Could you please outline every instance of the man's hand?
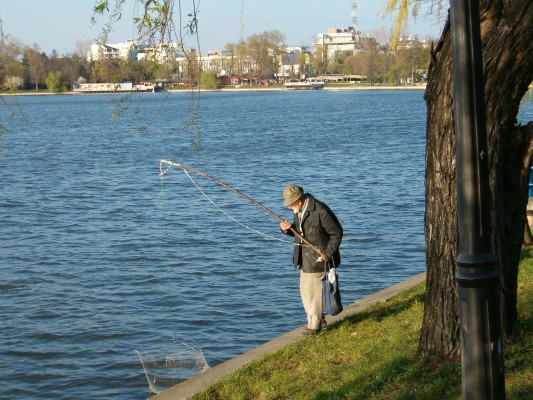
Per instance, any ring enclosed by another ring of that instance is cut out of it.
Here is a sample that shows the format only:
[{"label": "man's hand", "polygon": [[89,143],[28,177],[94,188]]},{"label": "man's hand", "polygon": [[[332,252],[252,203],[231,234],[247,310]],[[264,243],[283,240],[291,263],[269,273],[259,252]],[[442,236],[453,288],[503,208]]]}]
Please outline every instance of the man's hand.
[{"label": "man's hand", "polygon": [[283,232],[287,232],[291,227],[293,225],[286,220],[280,222],[280,228]]},{"label": "man's hand", "polygon": [[326,262],[328,261],[325,257],[321,256],[320,255],[316,261],[317,262]]}]

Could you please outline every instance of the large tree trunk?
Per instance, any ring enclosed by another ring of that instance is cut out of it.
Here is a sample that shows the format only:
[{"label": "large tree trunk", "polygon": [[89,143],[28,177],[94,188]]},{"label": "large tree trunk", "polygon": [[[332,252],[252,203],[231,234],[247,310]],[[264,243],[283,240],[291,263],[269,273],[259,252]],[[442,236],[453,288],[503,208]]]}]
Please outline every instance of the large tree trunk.
[{"label": "large tree trunk", "polygon": [[[493,235],[493,250],[499,261],[501,276],[501,307],[505,332],[510,332],[517,318],[516,307],[517,273],[526,214],[528,178],[533,147],[533,122],[524,127],[516,127],[516,118],[521,100],[533,78],[533,3],[529,0],[480,0],[488,141]],[[457,300],[457,285],[455,280],[458,239],[455,156],[455,136],[453,122],[453,110],[451,60],[451,30],[447,22],[440,40],[433,50],[426,93],[427,112],[426,167],[426,208],[425,221],[427,278],[425,311],[419,346],[421,355],[448,358],[459,355],[460,345]]]}]

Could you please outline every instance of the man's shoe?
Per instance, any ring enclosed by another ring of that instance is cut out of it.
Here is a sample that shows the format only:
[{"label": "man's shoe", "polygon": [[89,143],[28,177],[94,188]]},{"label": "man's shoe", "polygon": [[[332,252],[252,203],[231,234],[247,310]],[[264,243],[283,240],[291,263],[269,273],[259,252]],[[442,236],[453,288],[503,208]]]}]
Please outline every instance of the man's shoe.
[{"label": "man's shoe", "polygon": [[303,331],[302,335],[314,335],[319,333],[320,331],[320,329],[313,329],[307,328]]},{"label": "man's shoe", "polygon": [[323,329],[327,329],[328,328],[328,324],[324,316],[322,316],[321,324],[321,328]]}]

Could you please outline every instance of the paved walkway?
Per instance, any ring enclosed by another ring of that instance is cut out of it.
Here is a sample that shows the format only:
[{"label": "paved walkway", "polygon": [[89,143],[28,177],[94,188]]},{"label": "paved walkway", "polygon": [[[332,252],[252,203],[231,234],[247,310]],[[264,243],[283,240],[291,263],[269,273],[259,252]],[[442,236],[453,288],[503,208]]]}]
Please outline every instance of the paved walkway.
[{"label": "paved walkway", "polygon": [[[150,400],[179,400],[186,399],[200,392],[220,380],[240,367],[250,362],[258,359],[262,356],[294,342],[302,338],[302,333],[305,329],[305,326],[287,333],[243,354],[216,366],[201,374],[197,375],[190,379],[168,389],[150,398]],[[421,273],[403,282],[397,284],[345,306],[343,312],[334,317],[326,316],[326,320],[330,325],[340,321],[349,316],[362,311],[376,303],[385,302],[392,297],[397,294],[413,287],[425,280],[425,273]]]}]

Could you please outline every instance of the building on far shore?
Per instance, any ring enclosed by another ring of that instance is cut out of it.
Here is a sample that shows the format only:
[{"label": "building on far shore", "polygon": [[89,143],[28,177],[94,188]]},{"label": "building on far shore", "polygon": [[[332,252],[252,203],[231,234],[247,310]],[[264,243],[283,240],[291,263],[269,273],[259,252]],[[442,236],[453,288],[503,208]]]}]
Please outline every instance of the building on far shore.
[{"label": "building on far shore", "polygon": [[128,40],[124,43],[110,44],[105,44],[93,43],[87,53],[87,59],[89,62],[106,60],[111,59],[125,60],[129,62],[136,60],[137,46],[133,40]]},{"label": "building on far shore", "polygon": [[314,54],[322,54],[323,58],[331,61],[345,58],[351,56],[369,49],[377,47],[377,42],[375,37],[369,34],[364,34],[353,27],[347,28],[329,28],[326,33],[319,33],[315,39],[314,48]]},{"label": "building on far shore", "polygon": [[405,35],[401,37],[400,37],[398,41],[396,50],[407,49],[409,49],[420,46],[425,49],[429,48],[429,44],[427,40],[420,40],[419,36],[417,35]]},{"label": "building on far shore", "polygon": [[87,54],[88,61],[100,61],[108,59],[115,59],[124,60],[128,62],[147,60],[161,63],[185,57],[185,54],[192,54],[197,51],[192,48],[184,46],[178,43],[159,43],[154,46],[137,44],[134,40],[128,39],[125,43],[107,44],[102,44],[96,43],[92,44]]}]

